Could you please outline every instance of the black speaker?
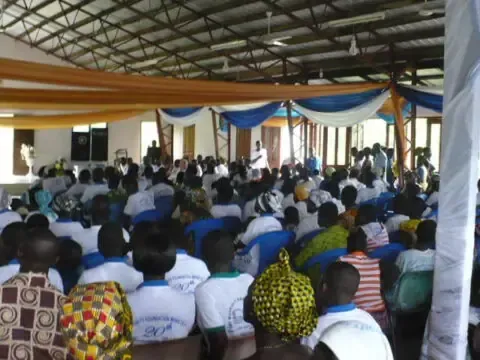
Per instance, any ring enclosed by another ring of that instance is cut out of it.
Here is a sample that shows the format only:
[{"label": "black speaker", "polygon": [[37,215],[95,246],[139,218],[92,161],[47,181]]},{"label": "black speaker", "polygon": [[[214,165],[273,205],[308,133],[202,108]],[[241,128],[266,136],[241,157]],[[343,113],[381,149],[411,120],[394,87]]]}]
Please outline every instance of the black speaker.
[{"label": "black speaker", "polygon": [[90,132],[72,132],[71,155],[71,161],[90,161]]},{"label": "black speaker", "polygon": [[91,142],[92,140],[91,149],[91,161],[108,161],[108,127],[105,128],[91,128]]}]

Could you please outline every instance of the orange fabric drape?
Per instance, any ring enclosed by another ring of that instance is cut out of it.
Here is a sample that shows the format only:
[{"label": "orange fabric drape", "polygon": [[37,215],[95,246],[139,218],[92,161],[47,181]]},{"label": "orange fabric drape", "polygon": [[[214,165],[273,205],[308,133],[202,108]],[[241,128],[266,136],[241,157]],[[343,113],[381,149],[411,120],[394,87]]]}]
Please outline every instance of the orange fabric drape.
[{"label": "orange fabric drape", "polygon": [[142,114],[145,111],[139,111],[131,110],[129,111],[97,112],[76,114],[58,115],[26,116],[16,116],[12,118],[4,118],[0,117],[0,127],[13,127],[17,129],[37,129],[60,128],[68,128],[79,125],[83,125],[95,123],[106,123],[128,119]]}]

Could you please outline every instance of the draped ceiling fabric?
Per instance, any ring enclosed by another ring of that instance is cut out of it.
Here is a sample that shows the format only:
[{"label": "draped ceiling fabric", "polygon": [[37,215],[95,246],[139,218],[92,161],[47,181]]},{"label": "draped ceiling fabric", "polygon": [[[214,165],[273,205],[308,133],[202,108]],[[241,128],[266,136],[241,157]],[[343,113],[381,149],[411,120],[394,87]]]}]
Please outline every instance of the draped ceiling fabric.
[{"label": "draped ceiling fabric", "polygon": [[469,319],[470,284],[472,273],[474,242],[475,212],[477,190],[475,185],[479,177],[478,170],[480,126],[480,50],[478,44],[480,40],[480,6],[478,0],[446,0],[445,85],[444,114],[441,159],[441,179],[439,199],[439,212],[437,229],[433,297],[429,319],[427,323],[427,336],[422,353],[422,359],[448,360],[462,360],[466,358],[467,340],[467,331]]},{"label": "draped ceiling fabric", "polygon": [[415,104],[437,112],[442,114],[443,108],[443,91],[439,89],[423,87],[415,87],[411,86],[397,85],[397,90],[400,95],[409,101]]}]

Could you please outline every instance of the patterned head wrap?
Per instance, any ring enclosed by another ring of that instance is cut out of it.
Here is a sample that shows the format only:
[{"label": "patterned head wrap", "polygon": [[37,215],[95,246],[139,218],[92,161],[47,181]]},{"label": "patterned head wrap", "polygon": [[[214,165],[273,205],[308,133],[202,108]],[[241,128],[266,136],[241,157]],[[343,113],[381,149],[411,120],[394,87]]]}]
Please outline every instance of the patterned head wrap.
[{"label": "patterned head wrap", "polygon": [[400,230],[403,231],[415,233],[419,224],[423,221],[422,220],[416,219],[412,219],[401,223],[399,227]]},{"label": "patterned head wrap", "polygon": [[278,195],[271,191],[266,191],[256,198],[255,211],[260,214],[271,214],[281,212],[282,208]]},{"label": "patterned head wrap", "polygon": [[299,202],[300,201],[304,201],[308,199],[310,194],[309,190],[306,186],[302,184],[303,185],[297,185],[295,188],[295,195]]},{"label": "patterned head wrap", "polygon": [[79,204],[79,202],[76,198],[68,196],[69,195],[63,194],[61,195],[57,195],[54,200],[53,203],[52,207],[54,211],[59,212],[65,212],[70,214],[76,209]]},{"label": "patterned head wrap", "polygon": [[98,283],[76,286],[71,292],[64,306],[60,322],[66,345],[72,355],[79,360],[131,360],[132,342],[132,313],[125,294],[120,285],[114,282]]},{"label": "patterned head wrap", "polygon": [[254,313],[259,321],[268,331],[279,334],[284,341],[289,341],[310,335],[316,327],[318,316],[316,310],[314,295],[314,291],[308,277],[302,274],[297,273],[292,270],[289,263],[289,256],[286,250],[282,249],[279,256],[280,261],[267,268],[257,279],[254,284],[252,296]]},{"label": "patterned head wrap", "polygon": [[40,190],[35,193],[35,199],[39,208],[40,213],[41,213],[50,219],[50,221],[55,221],[58,217],[58,216],[49,206],[53,199],[52,195],[49,191],[45,190]]}]

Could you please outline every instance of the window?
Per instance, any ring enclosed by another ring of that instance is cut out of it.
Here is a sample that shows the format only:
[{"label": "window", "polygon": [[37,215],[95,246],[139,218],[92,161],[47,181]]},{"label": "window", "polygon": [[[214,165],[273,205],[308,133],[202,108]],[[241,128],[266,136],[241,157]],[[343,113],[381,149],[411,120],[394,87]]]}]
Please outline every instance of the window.
[{"label": "window", "polygon": [[73,127],[72,132],[71,157],[73,161],[108,161],[108,128],[107,123],[96,123],[89,125],[80,125]]},{"label": "window", "polygon": [[148,147],[151,146],[153,140],[157,141],[157,145],[159,146],[159,140],[158,136],[157,125],[155,121],[145,121],[141,122],[141,155],[144,156],[147,154]]}]

